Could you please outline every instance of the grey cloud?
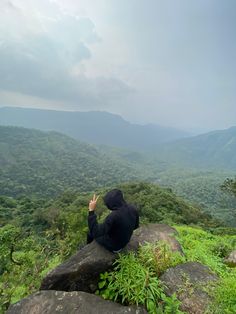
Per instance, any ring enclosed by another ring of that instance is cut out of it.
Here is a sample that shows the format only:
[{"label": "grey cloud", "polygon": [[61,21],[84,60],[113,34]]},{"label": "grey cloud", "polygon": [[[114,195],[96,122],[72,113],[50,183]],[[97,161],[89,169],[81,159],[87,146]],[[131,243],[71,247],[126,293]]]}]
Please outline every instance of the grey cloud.
[{"label": "grey cloud", "polygon": [[13,1],[7,0],[2,0],[0,4],[0,8],[2,9],[6,8],[9,9],[18,10],[17,6],[16,6],[11,2]]},{"label": "grey cloud", "polygon": [[58,21],[51,26],[51,31],[53,35],[59,38],[63,36],[64,40],[71,44],[78,39],[78,38],[86,43],[93,44],[101,41],[101,39],[96,32],[94,23],[88,18],[82,17],[84,18],[79,18],[74,16],[66,15],[64,15],[62,19]]},{"label": "grey cloud", "polygon": [[[30,6],[28,1],[0,0],[0,85],[2,89],[34,96],[57,102],[64,103],[66,109],[91,109],[106,110],[118,113],[134,122],[152,122],[177,126],[217,128],[235,124],[236,110],[235,74],[236,70],[235,56],[236,52],[235,32],[236,28],[236,0],[203,0],[195,1],[175,0],[152,0],[148,1],[142,0],[76,0],[32,0],[33,6]],[[82,9],[88,13],[87,17],[79,18],[75,16]],[[6,17],[1,10],[4,2],[6,12],[13,12]],[[16,3],[21,4],[21,8],[11,8],[11,3],[16,7]],[[130,82],[131,88],[125,82]]]},{"label": "grey cloud", "polygon": [[89,18],[79,18],[67,15],[62,15],[47,25],[47,30],[38,34],[30,34],[21,41],[14,41],[5,39],[0,47],[0,81],[1,89],[9,91],[18,92],[47,99],[68,101],[75,104],[78,103],[82,105],[93,106],[95,101],[98,105],[104,103],[109,102],[109,97],[121,97],[126,95],[130,90],[126,84],[118,79],[101,77],[93,78],[88,78],[84,74],[74,75],[72,69],[85,60],[91,58],[91,52],[89,45],[100,41],[99,37],[96,33],[94,24]]},{"label": "grey cloud", "polygon": [[43,38],[35,38],[30,45],[30,49],[16,45],[9,45],[0,48],[0,82],[1,88],[10,91],[10,90],[44,98],[63,100],[77,103],[90,104],[95,101],[98,104],[105,102],[104,99],[115,97],[121,97],[129,92],[130,88],[123,82],[114,78],[96,77],[98,78],[88,78],[84,75],[72,76],[69,71],[74,63],[90,57],[90,52],[83,43],[79,43],[74,51],[61,51],[57,45]]}]

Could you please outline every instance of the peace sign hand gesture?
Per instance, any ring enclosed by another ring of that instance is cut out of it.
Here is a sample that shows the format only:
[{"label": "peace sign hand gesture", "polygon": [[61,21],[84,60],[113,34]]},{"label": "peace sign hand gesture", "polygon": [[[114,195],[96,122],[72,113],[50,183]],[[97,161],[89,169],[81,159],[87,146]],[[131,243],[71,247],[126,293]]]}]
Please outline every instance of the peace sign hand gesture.
[{"label": "peace sign hand gesture", "polygon": [[96,207],[97,201],[99,197],[99,194],[97,197],[96,194],[95,195],[94,193],[93,198],[94,199],[90,200],[89,205],[89,211],[94,211]]}]

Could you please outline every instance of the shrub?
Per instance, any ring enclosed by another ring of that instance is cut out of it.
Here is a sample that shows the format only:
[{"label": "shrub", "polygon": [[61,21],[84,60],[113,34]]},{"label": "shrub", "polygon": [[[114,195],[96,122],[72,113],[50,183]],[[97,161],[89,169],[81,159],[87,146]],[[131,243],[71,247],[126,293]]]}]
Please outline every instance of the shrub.
[{"label": "shrub", "polygon": [[173,260],[170,256],[169,251],[164,245],[144,245],[137,254],[131,253],[124,255],[121,254],[118,259],[114,263],[114,270],[100,275],[99,290],[96,292],[104,298],[116,301],[126,305],[136,304],[145,305],[149,313],[160,313],[158,314],[164,313],[169,314],[173,313],[177,314],[184,313],[179,310],[180,303],[177,299],[176,296],[168,297],[164,294],[163,286],[157,275],[163,272],[168,266],[172,266],[177,263],[177,255],[173,254]]},{"label": "shrub", "polygon": [[152,244],[148,243],[140,247],[138,255],[140,260],[143,265],[151,269],[159,276],[166,270],[171,267],[173,267],[181,263],[185,262],[185,257],[181,256],[179,252],[175,252],[171,251],[169,246],[165,243],[163,242],[159,242],[155,244]]}]

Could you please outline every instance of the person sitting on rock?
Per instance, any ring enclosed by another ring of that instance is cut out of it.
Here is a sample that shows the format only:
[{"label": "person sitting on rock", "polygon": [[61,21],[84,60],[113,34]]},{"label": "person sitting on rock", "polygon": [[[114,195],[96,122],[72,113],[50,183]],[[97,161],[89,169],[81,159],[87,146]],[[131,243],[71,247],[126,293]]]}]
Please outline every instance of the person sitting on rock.
[{"label": "person sitting on rock", "polygon": [[113,189],[106,194],[104,198],[104,203],[112,212],[108,215],[103,223],[98,224],[97,219],[95,212],[97,201],[99,197],[94,194],[93,199],[89,203],[89,207],[88,222],[89,232],[87,238],[87,243],[91,242],[95,239],[97,243],[101,245],[111,252],[117,253],[123,249],[127,244],[130,240],[131,237],[134,230],[139,227],[139,216],[137,211],[135,207],[126,203],[124,199],[121,191],[117,189]]}]

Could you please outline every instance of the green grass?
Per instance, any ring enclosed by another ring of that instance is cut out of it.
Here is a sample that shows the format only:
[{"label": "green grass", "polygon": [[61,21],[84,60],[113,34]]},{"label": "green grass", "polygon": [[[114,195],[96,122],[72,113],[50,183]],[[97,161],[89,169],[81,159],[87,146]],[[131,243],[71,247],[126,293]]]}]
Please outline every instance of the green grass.
[{"label": "green grass", "polygon": [[232,314],[236,313],[236,268],[230,268],[224,263],[224,259],[231,251],[236,249],[236,235],[230,235],[224,234],[218,235],[214,235],[199,228],[188,227],[184,226],[175,226],[179,233],[179,240],[183,248],[185,254],[188,261],[197,261],[205,265],[209,266],[210,269],[219,276],[219,280],[216,286],[208,293],[211,293],[213,297],[213,303],[209,313],[220,314]]}]

